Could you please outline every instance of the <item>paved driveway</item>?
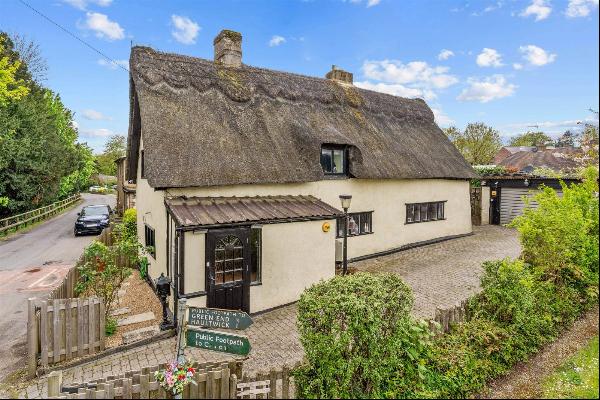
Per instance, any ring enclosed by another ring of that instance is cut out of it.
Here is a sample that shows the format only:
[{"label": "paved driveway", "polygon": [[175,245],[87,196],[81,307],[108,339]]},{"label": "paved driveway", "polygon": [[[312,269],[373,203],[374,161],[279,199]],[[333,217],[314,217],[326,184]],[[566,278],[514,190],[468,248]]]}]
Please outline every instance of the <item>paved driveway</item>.
[{"label": "paved driveway", "polygon": [[27,298],[32,297],[44,296],[59,283],[82,253],[85,246],[91,242],[94,236],[86,236],[74,237],[73,230],[76,215],[83,206],[93,204],[109,204],[114,207],[115,195],[83,194],[82,196],[83,201],[68,211],[36,226],[32,229],[17,233],[0,242],[0,308],[2,312],[0,318],[0,363],[7,368],[0,369],[0,380],[9,373],[13,367],[25,357],[25,345],[27,314]]},{"label": "paved driveway", "polygon": [[[518,256],[520,247],[515,230],[494,226],[474,228],[474,235],[409,250],[353,264],[360,269],[376,273],[386,271],[399,273],[413,289],[415,300],[414,314],[419,317],[433,318],[436,306],[449,307],[477,291],[482,261]],[[252,345],[251,355],[244,365],[244,369],[251,373],[301,361],[303,354],[296,327],[296,305],[291,305],[254,317],[254,325],[244,332],[249,338]],[[64,383],[87,381],[173,360],[175,352],[175,339],[173,338],[108,357],[63,371]],[[199,361],[228,360],[226,355],[210,351],[195,349],[186,349],[186,357]],[[38,397],[46,393],[46,383],[43,379],[28,387],[27,394],[30,398]]]}]

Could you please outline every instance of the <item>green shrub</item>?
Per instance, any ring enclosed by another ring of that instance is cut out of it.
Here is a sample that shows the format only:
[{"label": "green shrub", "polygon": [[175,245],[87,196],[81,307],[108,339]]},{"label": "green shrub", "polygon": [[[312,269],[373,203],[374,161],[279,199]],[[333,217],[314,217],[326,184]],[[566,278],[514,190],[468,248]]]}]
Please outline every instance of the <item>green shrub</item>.
[{"label": "green shrub", "polygon": [[106,336],[110,336],[114,334],[116,332],[118,325],[117,320],[114,318],[110,317],[106,319],[105,326],[105,332]]},{"label": "green shrub", "polygon": [[422,389],[426,373],[424,358],[429,349],[430,335],[429,330],[425,325],[414,322],[410,315],[413,302],[411,290],[398,276],[391,274],[374,275],[359,273],[354,275],[336,277],[312,286],[302,294],[298,307],[298,324],[301,341],[304,347],[307,362],[294,372],[298,395],[304,398],[367,398],[409,396]]},{"label": "green shrub", "polygon": [[122,222],[123,229],[122,232],[123,237],[128,240],[133,239],[137,241],[137,214],[136,209],[131,208],[124,211]]},{"label": "green shrub", "polygon": [[582,184],[568,186],[562,182],[562,196],[558,196],[554,189],[544,188],[542,192],[535,196],[535,200],[538,204],[538,208],[527,208],[522,216],[515,219],[511,225],[518,229],[523,249],[522,258],[543,274],[543,278],[561,287],[568,287],[577,289],[582,306],[588,305],[596,301],[598,297],[598,185],[597,181],[598,175],[596,170],[590,168],[585,171],[584,180]]}]

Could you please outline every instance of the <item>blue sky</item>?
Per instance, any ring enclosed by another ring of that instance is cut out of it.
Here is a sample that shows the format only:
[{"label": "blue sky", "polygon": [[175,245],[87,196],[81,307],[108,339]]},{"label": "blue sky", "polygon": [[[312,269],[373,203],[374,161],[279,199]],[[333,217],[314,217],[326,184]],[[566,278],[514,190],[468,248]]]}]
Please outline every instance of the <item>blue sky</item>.
[{"label": "blue sky", "polygon": [[[597,116],[587,110],[598,110],[599,49],[598,0],[456,1],[397,0],[259,1],[220,1],[24,0],[41,12],[113,59],[126,66],[131,43],[149,45],[156,49],[212,59],[212,39],[223,27],[243,33],[243,62],[250,65],[323,77],[333,64],[352,72],[357,86],[408,97],[423,97],[434,111],[440,126],[456,125],[462,129],[467,123],[480,121],[492,125],[505,137],[527,130],[531,124],[555,136],[567,129],[578,128],[577,121],[590,121],[597,124]],[[16,0],[1,0],[0,29],[25,35],[39,44],[49,67],[46,85],[60,94],[67,107],[75,112],[80,138],[99,152],[110,133],[127,134],[129,112],[127,72],[106,60]]]}]

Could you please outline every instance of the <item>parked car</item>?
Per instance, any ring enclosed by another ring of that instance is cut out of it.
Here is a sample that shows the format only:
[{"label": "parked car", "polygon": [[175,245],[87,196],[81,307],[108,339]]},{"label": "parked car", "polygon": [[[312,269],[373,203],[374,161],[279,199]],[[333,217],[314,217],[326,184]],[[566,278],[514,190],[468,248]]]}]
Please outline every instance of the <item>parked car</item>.
[{"label": "parked car", "polygon": [[103,188],[100,186],[96,185],[89,187],[89,192],[92,193],[97,193]]},{"label": "parked car", "polygon": [[78,217],[75,223],[74,230],[74,235],[77,236],[81,234],[89,234],[87,233],[99,234],[103,229],[109,225],[111,216],[113,212],[109,205],[91,205],[82,208],[81,212],[78,213]]}]

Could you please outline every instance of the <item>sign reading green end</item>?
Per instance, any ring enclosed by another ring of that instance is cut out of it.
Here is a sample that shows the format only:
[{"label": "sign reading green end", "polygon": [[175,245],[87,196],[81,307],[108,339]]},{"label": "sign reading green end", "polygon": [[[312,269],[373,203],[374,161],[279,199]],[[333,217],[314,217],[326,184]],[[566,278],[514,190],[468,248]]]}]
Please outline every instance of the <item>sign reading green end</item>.
[{"label": "sign reading green end", "polygon": [[193,347],[202,348],[210,350],[240,355],[247,355],[250,351],[251,347],[247,337],[228,334],[198,329],[188,329],[186,336],[186,341],[188,346]]},{"label": "sign reading green end", "polygon": [[240,311],[236,311],[216,309],[207,308],[189,307],[188,320],[188,325],[208,328],[225,329],[232,329],[241,330],[245,329],[251,325],[253,321],[247,313]]}]

